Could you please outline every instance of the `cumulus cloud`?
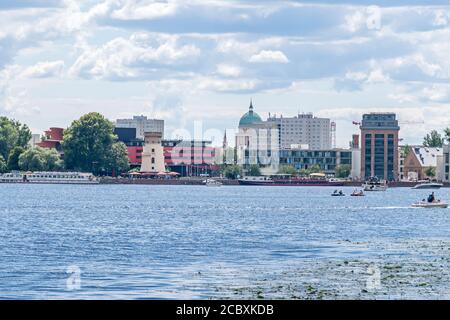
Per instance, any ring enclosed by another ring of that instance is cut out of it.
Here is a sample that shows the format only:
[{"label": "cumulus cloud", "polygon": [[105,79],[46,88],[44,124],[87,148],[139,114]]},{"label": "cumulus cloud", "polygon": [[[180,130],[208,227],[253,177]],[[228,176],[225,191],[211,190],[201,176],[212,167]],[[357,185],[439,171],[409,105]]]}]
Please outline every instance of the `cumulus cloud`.
[{"label": "cumulus cloud", "polygon": [[276,51],[264,50],[250,57],[249,61],[253,63],[288,63],[289,61],[285,54],[280,51]]},{"label": "cumulus cloud", "polygon": [[65,64],[61,59],[57,61],[52,61],[40,62],[33,66],[27,68],[22,72],[21,76],[28,78],[38,78],[57,77],[61,75],[63,71]]},{"label": "cumulus cloud", "polygon": [[73,76],[78,76],[86,78],[102,78],[114,80],[127,79],[134,79],[150,75],[158,71],[167,68],[172,69],[178,66],[185,64],[193,63],[200,54],[200,49],[193,45],[179,45],[177,37],[173,36],[154,37],[146,33],[136,33],[127,38],[116,38],[99,47],[89,47],[80,55],[68,72]]}]

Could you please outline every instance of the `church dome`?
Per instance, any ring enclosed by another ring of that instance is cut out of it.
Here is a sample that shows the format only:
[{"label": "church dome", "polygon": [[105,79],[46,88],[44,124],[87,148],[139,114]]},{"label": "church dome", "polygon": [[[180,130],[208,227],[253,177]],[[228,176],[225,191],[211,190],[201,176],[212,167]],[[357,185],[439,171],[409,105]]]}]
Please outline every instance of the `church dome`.
[{"label": "church dome", "polygon": [[239,127],[253,124],[262,122],[262,120],[260,116],[255,112],[254,113],[253,108],[252,101],[250,104],[249,111],[242,116],[239,122]]}]

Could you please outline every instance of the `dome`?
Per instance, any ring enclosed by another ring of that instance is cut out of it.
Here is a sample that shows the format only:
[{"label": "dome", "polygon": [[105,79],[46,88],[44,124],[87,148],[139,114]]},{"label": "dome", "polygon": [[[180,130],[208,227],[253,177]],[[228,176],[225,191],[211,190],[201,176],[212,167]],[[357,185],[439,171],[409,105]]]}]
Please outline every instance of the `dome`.
[{"label": "dome", "polygon": [[262,122],[262,120],[260,116],[256,113],[253,111],[253,107],[252,102],[250,104],[249,111],[242,116],[239,122],[239,126],[244,126]]}]

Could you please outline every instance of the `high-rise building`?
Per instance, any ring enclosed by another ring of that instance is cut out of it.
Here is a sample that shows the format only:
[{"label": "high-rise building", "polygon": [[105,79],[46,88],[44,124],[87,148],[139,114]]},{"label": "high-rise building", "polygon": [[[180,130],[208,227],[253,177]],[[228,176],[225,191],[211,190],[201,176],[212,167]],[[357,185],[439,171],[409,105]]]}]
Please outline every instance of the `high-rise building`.
[{"label": "high-rise building", "polygon": [[144,139],[145,133],[148,132],[157,132],[161,133],[162,137],[164,137],[164,120],[153,119],[149,119],[145,116],[141,115],[142,116],[135,116],[131,119],[116,119],[116,128],[136,128],[136,139]]},{"label": "high-rise building", "polygon": [[299,114],[293,117],[285,117],[269,116],[266,122],[277,124],[280,132],[280,147],[283,149],[289,149],[293,145],[308,145],[308,149],[315,150],[327,150],[333,148],[332,141],[332,123],[335,129],[335,124],[331,122],[331,120],[327,118],[319,118],[315,117],[310,113],[305,114]]},{"label": "high-rise building", "polygon": [[376,177],[390,181],[398,179],[398,140],[398,136],[400,128],[395,113],[372,113],[368,114],[364,114],[360,128],[361,130],[361,178],[366,179],[372,177]]}]

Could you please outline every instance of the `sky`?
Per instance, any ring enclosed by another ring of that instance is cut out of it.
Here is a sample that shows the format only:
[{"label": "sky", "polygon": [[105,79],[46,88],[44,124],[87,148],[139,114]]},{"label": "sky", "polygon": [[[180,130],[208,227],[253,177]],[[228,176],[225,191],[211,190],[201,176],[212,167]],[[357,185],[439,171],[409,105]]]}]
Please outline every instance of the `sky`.
[{"label": "sky", "polygon": [[363,1],[174,0],[0,0],[0,114],[28,124],[34,133],[41,133],[50,126],[67,127],[75,119],[88,112],[97,111],[112,120],[140,115],[164,119],[166,123],[166,137],[173,137],[182,128],[192,133],[195,124],[201,123],[203,130],[227,131],[228,140],[237,126],[241,115],[247,111],[251,98],[257,113],[264,119],[271,113],[290,117],[302,112],[312,112],[318,116],[332,118],[337,124],[337,145],[345,148],[358,128],[351,123],[360,120],[363,113],[373,111],[396,112],[401,123],[401,137],[405,143],[421,143],[424,135],[432,129],[442,130],[450,124],[450,1],[395,0]]}]

